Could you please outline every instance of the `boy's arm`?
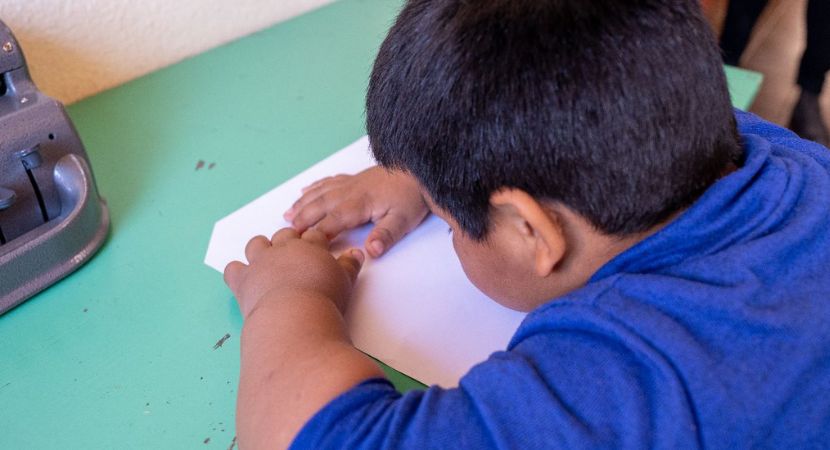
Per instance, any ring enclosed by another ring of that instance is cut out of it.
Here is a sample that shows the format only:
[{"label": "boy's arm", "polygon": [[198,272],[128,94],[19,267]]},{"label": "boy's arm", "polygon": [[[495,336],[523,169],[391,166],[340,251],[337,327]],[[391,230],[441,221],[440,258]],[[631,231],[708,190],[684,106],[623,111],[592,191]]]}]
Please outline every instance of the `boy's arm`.
[{"label": "boy's arm", "polygon": [[285,219],[292,222],[293,227],[301,231],[314,227],[331,238],[343,231],[371,222],[376,224],[366,239],[365,247],[369,255],[376,258],[383,254],[405,235],[420,224],[428,214],[428,208],[424,201],[417,181],[409,174],[399,171],[392,171],[376,166],[354,175],[340,175],[322,179],[303,189],[303,194],[285,214]]},{"label": "boy's arm", "polygon": [[260,236],[250,241],[245,252],[250,265],[235,262],[226,267],[225,278],[237,298],[245,320],[242,342],[242,358],[237,417],[237,431],[241,449],[283,448],[293,443],[298,448],[482,448],[498,446],[504,448],[647,447],[674,448],[697,439],[684,381],[663,357],[649,350],[649,343],[626,331],[593,310],[593,306],[565,304],[548,317],[536,315],[535,324],[524,324],[508,352],[498,352],[466,374],[456,389],[432,388],[400,395],[382,377],[378,367],[348,343],[341,314],[362,261],[362,254],[350,252],[336,260],[329,254],[324,234],[309,230],[301,237],[293,228],[279,231],[271,240]]},{"label": "boy's arm", "polygon": [[225,269],[225,279],[237,298],[245,321],[242,334],[241,367],[237,409],[237,429],[240,447],[247,449],[287,447],[305,422],[334,398],[366,379],[384,376],[378,366],[349,344],[340,310],[347,300],[363,259],[359,251],[348,252],[336,260],[327,251],[328,242],[320,232],[308,231],[302,237],[293,229],[280,230],[271,240],[261,236],[253,239],[245,249],[250,266],[235,261]]}]

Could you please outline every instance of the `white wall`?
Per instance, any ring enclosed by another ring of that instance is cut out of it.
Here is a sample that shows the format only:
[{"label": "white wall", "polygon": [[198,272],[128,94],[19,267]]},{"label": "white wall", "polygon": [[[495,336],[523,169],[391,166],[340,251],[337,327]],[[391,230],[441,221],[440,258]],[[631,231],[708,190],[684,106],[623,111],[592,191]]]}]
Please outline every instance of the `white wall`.
[{"label": "white wall", "polygon": [[96,93],[193,55],[251,33],[324,4],[333,0],[28,0],[0,0],[0,18],[10,27],[21,44],[36,83],[46,93],[68,103]]}]

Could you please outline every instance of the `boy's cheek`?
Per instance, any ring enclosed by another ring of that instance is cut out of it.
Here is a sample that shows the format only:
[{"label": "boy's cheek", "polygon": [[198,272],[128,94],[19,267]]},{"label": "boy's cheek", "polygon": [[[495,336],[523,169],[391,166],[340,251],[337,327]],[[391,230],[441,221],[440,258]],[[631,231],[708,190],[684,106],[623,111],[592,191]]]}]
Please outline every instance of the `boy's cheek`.
[{"label": "boy's cheek", "polygon": [[465,240],[464,238],[459,238],[457,233],[453,235],[453,246],[467,278],[482,292],[489,297],[497,301],[504,296],[500,287],[501,282],[507,274],[503,270],[494,270],[490,263],[501,259],[487,251],[483,245]]},{"label": "boy's cheek", "polygon": [[516,255],[507,249],[498,249],[492,246],[464,240],[453,235],[453,245],[466,276],[480,291],[501,305],[513,310],[527,312],[535,308],[536,303],[531,300],[538,295],[534,286],[534,280],[529,278],[533,272],[527,267],[527,261],[518,260]]}]

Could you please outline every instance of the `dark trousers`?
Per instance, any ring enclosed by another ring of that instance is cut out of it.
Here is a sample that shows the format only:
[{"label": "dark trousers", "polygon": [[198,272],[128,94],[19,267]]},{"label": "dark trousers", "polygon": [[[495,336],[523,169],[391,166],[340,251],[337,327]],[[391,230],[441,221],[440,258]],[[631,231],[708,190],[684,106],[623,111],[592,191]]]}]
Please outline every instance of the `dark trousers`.
[{"label": "dark trousers", "polygon": [[[830,0],[809,0],[807,11],[807,45],[802,57],[797,81],[804,91],[815,94],[820,94],[824,83],[825,75],[830,69]],[[720,43],[724,56],[724,62],[733,65],[738,65],[739,60],[748,42],[753,26],[766,5],[767,0],[730,0]]]}]

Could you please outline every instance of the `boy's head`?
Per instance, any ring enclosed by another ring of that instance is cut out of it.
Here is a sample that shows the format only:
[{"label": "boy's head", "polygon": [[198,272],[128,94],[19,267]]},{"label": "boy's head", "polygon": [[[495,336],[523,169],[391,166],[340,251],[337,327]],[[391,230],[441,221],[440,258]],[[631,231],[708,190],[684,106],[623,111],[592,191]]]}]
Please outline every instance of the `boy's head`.
[{"label": "boy's head", "polygon": [[718,48],[695,0],[487,0],[472,2],[460,0],[411,0],[406,4],[380,50],[371,78],[367,99],[367,124],[374,155],[383,166],[405,170],[415,176],[436,207],[473,242],[489,236],[493,224],[494,196],[505,190],[526,193],[552,214],[552,206],[570,211],[601,235],[622,239],[648,232],[697,199],[741,153]]}]

